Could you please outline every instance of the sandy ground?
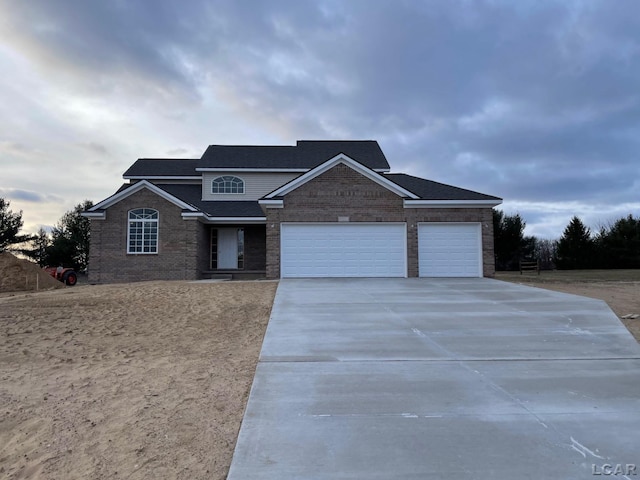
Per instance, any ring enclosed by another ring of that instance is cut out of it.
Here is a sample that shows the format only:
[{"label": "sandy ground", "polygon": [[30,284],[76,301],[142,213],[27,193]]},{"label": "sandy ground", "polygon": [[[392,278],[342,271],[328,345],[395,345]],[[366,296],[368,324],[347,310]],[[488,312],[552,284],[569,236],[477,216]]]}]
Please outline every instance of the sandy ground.
[{"label": "sandy ground", "polygon": [[[515,282],[536,287],[598,299],[605,301],[619,318],[631,314],[640,314],[640,281],[579,281],[562,278],[555,280],[544,276],[540,278],[533,274],[526,274],[521,276],[517,274],[508,274],[499,272],[496,276],[497,279]],[[636,339],[640,343],[640,317],[633,319],[620,319]]]},{"label": "sandy ground", "polygon": [[156,282],[123,285],[83,286],[38,293],[3,294],[0,298],[0,478],[15,479],[224,479],[227,473],[277,285],[274,281],[212,283]]},{"label": "sandy ground", "polygon": [[[273,281],[209,283],[163,282],[98,286],[81,286],[37,293],[0,293],[0,479],[221,479],[226,478],[277,284]],[[640,281],[587,282],[513,275],[496,278],[605,300],[619,316],[640,312]],[[623,321],[640,342],[640,319]]]},{"label": "sandy ground", "polygon": [[35,263],[24,259],[17,258],[12,254],[8,252],[0,252],[0,293],[7,292],[27,291],[59,289],[64,288],[64,284],[53,278],[50,274],[46,272]]}]

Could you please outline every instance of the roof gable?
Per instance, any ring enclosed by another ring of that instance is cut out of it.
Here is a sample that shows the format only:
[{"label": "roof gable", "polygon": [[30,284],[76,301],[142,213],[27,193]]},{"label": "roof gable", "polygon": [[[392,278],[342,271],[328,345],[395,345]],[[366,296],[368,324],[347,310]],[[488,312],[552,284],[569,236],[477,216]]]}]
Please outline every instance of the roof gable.
[{"label": "roof gable", "polygon": [[390,191],[401,197],[407,197],[413,199],[420,199],[417,195],[395,183],[383,176],[346,155],[341,153],[319,165],[313,169],[298,177],[272,192],[264,197],[265,202],[285,195],[298,188],[339,164],[343,164]]},{"label": "roof gable", "polygon": [[99,220],[105,218],[105,209],[123,200],[129,196],[145,188],[153,192],[182,209],[182,218],[202,218],[214,221],[218,223],[264,223],[264,214],[256,201],[202,201],[201,196],[201,189],[200,185],[184,184],[164,184],[156,185],[143,180],[134,184],[125,185],[115,194],[84,212],[82,216]]},{"label": "roof gable", "polygon": [[142,180],[120,190],[116,193],[99,203],[95,205],[87,211],[88,213],[97,212],[106,209],[143,189],[147,189],[184,210],[195,212],[197,209],[193,206],[187,203],[146,180]]}]

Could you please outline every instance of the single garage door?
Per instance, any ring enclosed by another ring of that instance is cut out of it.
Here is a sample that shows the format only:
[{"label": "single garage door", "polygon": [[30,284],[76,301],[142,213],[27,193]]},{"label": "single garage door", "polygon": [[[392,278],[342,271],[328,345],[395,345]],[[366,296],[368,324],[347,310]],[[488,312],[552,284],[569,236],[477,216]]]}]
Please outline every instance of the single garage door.
[{"label": "single garage door", "polygon": [[406,223],[385,224],[355,223],[329,224],[303,224],[283,223],[281,227],[281,274],[282,278],[293,277],[406,277],[407,268],[406,241]]},{"label": "single garage door", "polygon": [[482,251],[480,223],[426,223],[418,225],[418,234],[419,276],[424,277],[482,277]]}]

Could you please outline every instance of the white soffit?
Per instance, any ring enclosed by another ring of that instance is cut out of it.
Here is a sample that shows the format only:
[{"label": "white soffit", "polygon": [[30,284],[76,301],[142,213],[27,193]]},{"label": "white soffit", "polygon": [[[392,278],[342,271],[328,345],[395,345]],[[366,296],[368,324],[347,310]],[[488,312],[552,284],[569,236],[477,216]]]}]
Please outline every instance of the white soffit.
[{"label": "white soffit", "polygon": [[501,204],[502,200],[414,200],[404,199],[404,208],[487,208],[494,207]]}]

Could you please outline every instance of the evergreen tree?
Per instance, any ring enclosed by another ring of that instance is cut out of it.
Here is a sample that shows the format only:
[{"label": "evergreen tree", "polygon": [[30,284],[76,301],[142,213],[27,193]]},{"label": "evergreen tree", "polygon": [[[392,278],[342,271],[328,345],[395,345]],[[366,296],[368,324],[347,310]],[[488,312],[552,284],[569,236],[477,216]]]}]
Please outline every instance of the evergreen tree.
[{"label": "evergreen tree", "polygon": [[640,218],[635,218],[631,215],[617,220],[609,230],[601,233],[599,240],[599,244],[606,263],[606,268],[640,268]]},{"label": "evergreen tree", "polygon": [[91,201],[86,200],[75,206],[73,210],[66,212],[52,231],[52,241],[47,250],[47,262],[51,265],[59,265],[68,266],[81,270],[87,267],[89,255],[90,239],[90,220],[79,215],[94,205]]},{"label": "evergreen tree", "polygon": [[555,263],[559,269],[583,269],[592,267],[594,264],[593,253],[594,255],[594,242],[591,236],[590,228],[586,227],[578,217],[574,216],[564,231],[562,237],[558,240]]},{"label": "evergreen tree", "polygon": [[23,253],[34,260],[41,266],[46,266],[48,263],[48,249],[50,246],[51,240],[47,232],[41,227],[35,236],[31,240],[31,248],[23,250]]},{"label": "evergreen tree", "polygon": [[497,270],[517,270],[519,267],[519,261],[526,255],[531,255],[535,247],[535,241],[534,237],[524,237],[524,229],[526,224],[519,214],[513,215],[506,215],[500,210],[493,209],[494,236],[494,246]]},{"label": "evergreen tree", "polygon": [[593,236],[593,254],[592,256],[594,268],[605,269],[610,268],[611,261],[611,257],[607,247],[607,238],[609,234],[609,228],[604,226],[600,226],[597,232]]},{"label": "evergreen tree", "polygon": [[15,245],[29,241],[32,237],[29,235],[20,235],[19,233],[23,225],[22,215],[22,211],[15,213],[9,210],[10,202],[5,200],[4,198],[0,198],[0,253],[11,249],[16,250]]}]

